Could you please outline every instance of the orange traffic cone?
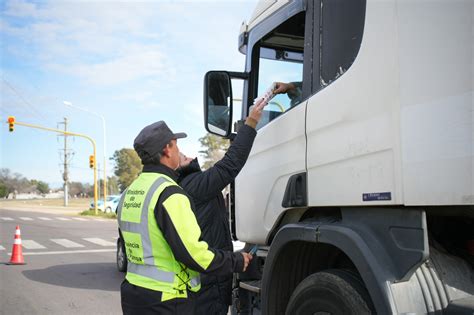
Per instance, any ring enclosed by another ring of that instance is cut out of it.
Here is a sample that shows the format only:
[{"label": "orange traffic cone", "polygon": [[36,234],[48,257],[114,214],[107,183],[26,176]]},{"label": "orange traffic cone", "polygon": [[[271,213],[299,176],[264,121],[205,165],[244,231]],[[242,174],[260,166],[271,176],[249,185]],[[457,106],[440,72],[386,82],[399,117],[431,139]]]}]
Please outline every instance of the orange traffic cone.
[{"label": "orange traffic cone", "polygon": [[10,262],[7,264],[12,265],[25,265],[25,264],[22,252],[21,234],[19,226],[17,224],[16,228],[13,247]]}]

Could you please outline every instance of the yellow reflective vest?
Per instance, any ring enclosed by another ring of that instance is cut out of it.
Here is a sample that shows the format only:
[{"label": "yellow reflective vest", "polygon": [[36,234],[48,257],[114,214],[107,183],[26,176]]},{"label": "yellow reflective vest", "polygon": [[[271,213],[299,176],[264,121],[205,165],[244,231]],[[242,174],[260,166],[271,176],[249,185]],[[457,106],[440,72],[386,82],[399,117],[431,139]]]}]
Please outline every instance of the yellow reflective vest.
[{"label": "yellow reflective vest", "polygon": [[[170,186],[177,185],[170,177],[157,173],[142,173],[123,194],[118,207],[118,222],[123,236],[128,262],[126,278],[132,284],[149,289],[164,292],[169,295],[186,296],[186,289],[196,292],[200,289],[200,282],[199,273],[186,267],[176,259],[170,247],[156,221],[154,212],[155,206],[164,189]],[[214,254],[207,250],[207,243],[201,242],[197,245],[193,244],[189,245],[190,234],[198,237],[201,233],[188,199],[184,194],[172,194],[163,202],[180,238],[191,256],[201,266],[206,269],[214,258]]]}]

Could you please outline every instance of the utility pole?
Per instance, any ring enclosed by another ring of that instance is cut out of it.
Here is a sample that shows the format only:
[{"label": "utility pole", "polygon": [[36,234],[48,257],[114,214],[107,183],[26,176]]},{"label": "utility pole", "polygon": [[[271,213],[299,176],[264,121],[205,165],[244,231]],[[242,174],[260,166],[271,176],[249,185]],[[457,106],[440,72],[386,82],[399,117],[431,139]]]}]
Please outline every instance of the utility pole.
[{"label": "utility pole", "polygon": [[67,143],[67,119],[68,118],[64,117],[64,123],[63,121],[64,127],[64,155],[64,170],[63,174],[64,186],[64,206],[67,207],[68,205],[68,162],[69,156],[68,158]]},{"label": "utility pole", "polygon": [[104,163],[103,170],[104,176],[103,183],[104,203],[107,198],[107,181],[106,168],[107,160],[106,155],[107,157],[106,150],[106,125],[105,118],[97,113],[84,108],[79,107],[72,104],[71,102],[67,101],[63,101],[63,104],[70,107],[87,112],[101,118],[103,127],[103,138],[104,136],[103,143],[104,147],[103,151],[104,155]]}]

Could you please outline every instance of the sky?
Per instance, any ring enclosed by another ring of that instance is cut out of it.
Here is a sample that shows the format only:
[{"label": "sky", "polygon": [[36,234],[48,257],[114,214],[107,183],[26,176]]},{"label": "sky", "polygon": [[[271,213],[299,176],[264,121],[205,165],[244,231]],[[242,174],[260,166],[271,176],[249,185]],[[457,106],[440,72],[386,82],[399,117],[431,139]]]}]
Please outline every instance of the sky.
[{"label": "sky", "polygon": [[[245,56],[238,52],[237,43],[241,23],[250,18],[258,0],[180,1],[45,1],[1,0],[0,5],[0,64],[0,118],[4,125],[0,129],[1,168],[7,168],[28,178],[45,181],[53,187],[61,187],[65,138],[55,133],[16,125],[14,132],[8,133],[7,116],[15,116],[17,121],[55,129],[64,129],[64,117],[69,131],[89,136],[96,141],[98,163],[101,169],[104,163],[104,137],[102,116],[105,122],[105,145],[107,176],[113,175],[114,162],[108,160],[116,150],[133,147],[133,140],[143,127],[159,120],[164,120],[174,132],[186,132],[188,137],[177,142],[181,151],[190,156],[197,156],[201,148],[198,139],[206,134],[203,121],[203,77],[208,70],[244,71]],[[89,166],[89,156],[93,151],[91,142],[81,137],[67,137],[69,160],[69,181],[93,183],[93,173]]]}]

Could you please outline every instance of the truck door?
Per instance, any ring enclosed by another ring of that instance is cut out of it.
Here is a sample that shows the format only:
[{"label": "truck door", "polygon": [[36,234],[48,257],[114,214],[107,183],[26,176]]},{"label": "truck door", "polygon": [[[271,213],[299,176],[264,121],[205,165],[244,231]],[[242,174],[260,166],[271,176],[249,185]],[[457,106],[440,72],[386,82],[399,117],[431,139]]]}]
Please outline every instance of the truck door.
[{"label": "truck door", "polygon": [[310,81],[303,80],[311,71],[311,47],[304,47],[312,30],[306,23],[306,11],[301,11],[290,17],[276,14],[266,22],[259,25],[253,34],[263,34],[260,38],[249,43],[247,58],[252,58],[251,62],[247,61],[247,67],[251,67],[248,92],[249,100],[263,94],[274,82],[292,83],[293,88],[289,93],[276,95],[265,108],[260,122],[257,127],[258,133],[248,160],[235,182],[236,230],[239,240],[264,244],[270,231],[286,208],[282,204],[290,177],[296,174],[304,174],[306,170],[306,146],[305,125],[307,88]]}]

